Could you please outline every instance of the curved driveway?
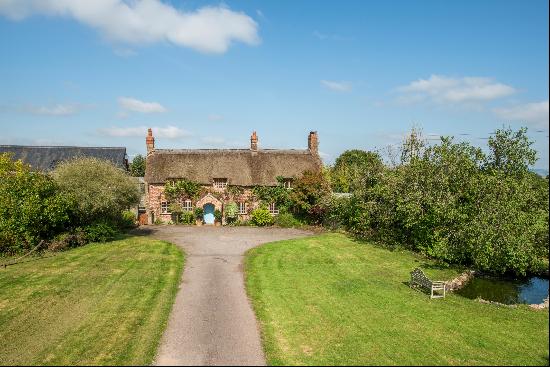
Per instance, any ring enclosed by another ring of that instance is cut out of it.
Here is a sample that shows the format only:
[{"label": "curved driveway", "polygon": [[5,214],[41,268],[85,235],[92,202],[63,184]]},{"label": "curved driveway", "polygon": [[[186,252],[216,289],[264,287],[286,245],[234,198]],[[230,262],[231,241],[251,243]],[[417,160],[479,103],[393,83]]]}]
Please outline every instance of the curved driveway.
[{"label": "curved driveway", "polygon": [[149,226],[153,237],[169,241],[178,245],[184,249],[187,255],[183,278],[155,361],[155,365],[265,365],[258,326],[253,312],[245,291],[243,271],[243,257],[246,250],[267,242],[306,236],[312,233],[294,229],[239,227]]}]

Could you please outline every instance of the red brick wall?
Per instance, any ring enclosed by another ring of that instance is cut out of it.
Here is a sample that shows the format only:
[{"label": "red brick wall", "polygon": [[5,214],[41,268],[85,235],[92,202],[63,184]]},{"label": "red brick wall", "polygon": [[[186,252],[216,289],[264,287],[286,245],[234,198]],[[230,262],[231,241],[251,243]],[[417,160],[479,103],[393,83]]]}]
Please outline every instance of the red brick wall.
[{"label": "red brick wall", "polygon": [[[149,184],[147,191],[147,204],[146,204],[149,222],[151,225],[154,217],[155,220],[160,219],[162,222],[167,223],[172,220],[171,214],[161,214],[161,202],[166,200],[164,193],[164,185],[156,184]],[[231,198],[227,191],[217,190],[210,186],[202,186],[205,190],[213,193],[215,197],[219,198],[222,203],[222,205],[231,201],[238,203],[242,201],[247,202],[247,209],[248,213],[258,207],[259,203],[253,200],[252,188],[243,188],[243,193],[235,197]],[[250,216],[247,214],[245,215],[239,215],[239,220],[248,220]],[[199,199],[193,202],[193,207],[196,206],[197,201],[202,202],[203,197],[207,195],[205,192]]]}]

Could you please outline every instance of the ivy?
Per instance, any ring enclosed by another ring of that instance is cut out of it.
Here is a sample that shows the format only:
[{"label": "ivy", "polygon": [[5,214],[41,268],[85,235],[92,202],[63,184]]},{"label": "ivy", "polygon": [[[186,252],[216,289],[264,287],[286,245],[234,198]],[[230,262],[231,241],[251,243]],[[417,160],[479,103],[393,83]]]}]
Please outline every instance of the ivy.
[{"label": "ivy", "polygon": [[275,203],[281,208],[284,207],[286,208],[290,206],[289,190],[285,188],[282,184],[283,180],[278,178],[279,184],[276,186],[255,186],[253,189],[253,194],[258,200],[264,204]]},{"label": "ivy", "polygon": [[191,199],[197,199],[201,191],[201,186],[200,184],[187,179],[180,179],[182,180],[166,182],[165,187],[165,195],[168,200]]}]

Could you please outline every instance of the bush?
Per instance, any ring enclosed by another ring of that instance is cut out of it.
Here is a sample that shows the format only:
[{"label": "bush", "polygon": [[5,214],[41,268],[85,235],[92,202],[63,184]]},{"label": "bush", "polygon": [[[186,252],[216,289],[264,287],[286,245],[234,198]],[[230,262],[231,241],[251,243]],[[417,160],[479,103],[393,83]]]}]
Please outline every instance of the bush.
[{"label": "bush", "polygon": [[135,180],[123,170],[118,168],[111,162],[95,158],[78,158],[62,163],[51,173],[63,194],[69,197],[74,198],[77,204],[78,212],[81,222],[84,225],[100,221],[110,221],[114,223],[119,219],[122,212],[128,208],[138,204],[140,196],[139,187]]},{"label": "bush", "polygon": [[72,233],[68,232],[62,233],[54,237],[54,239],[49,243],[48,248],[51,251],[61,251],[67,249],[83,246],[88,242],[86,236],[85,232],[79,229]]},{"label": "bush", "polygon": [[226,220],[228,224],[232,224],[234,222],[238,219],[238,207],[236,203],[234,202],[229,202],[225,207],[225,214]]},{"label": "bush", "polygon": [[322,222],[324,211],[324,209],[321,204],[331,193],[331,192],[329,183],[323,172],[313,172],[305,171],[303,176],[297,179],[293,183],[293,188],[289,194],[292,208],[296,214],[312,223],[318,224]]},{"label": "bush", "polygon": [[254,225],[259,226],[263,226],[272,225],[273,223],[273,218],[268,209],[261,207],[263,208],[258,208],[252,211],[251,214],[251,221]]},{"label": "bush", "polygon": [[118,232],[117,228],[111,224],[104,222],[98,222],[84,227],[84,231],[86,236],[86,240],[90,242],[105,242],[113,240],[117,236]]},{"label": "bush", "polygon": [[0,154],[0,254],[11,254],[30,250],[42,240],[48,240],[71,227],[75,219],[76,203],[71,199],[61,194],[55,181],[47,174],[31,171],[31,167],[19,161],[13,161],[10,154]]},{"label": "bush", "polygon": [[196,220],[200,220],[202,221],[204,215],[204,211],[203,208],[199,207],[196,207],[194,211],[194,215]]},{"label": "bush", "polygon": [[126,210],[124,211],[123,211],[121,216],[120,223],[121,228],[132,228],[136,226],[137,217],[135,213],[131,211],[127,210]]},{"label": "bush", "polygon": [[288,212],[281,212],[276,216],[274,218],[274,224],[280,227],[287,228],[298,227],[302,225],[301,221],[296,218],[292,213]]},{"label": "bush", "polygon": [[220,210],[216,209],[214,212],[214,216],[216,221],[220,223],[221,223],[222,219],[222,214]]},{"label": "bush", "polygon": [[179,217],[179,223],[184,224],[194,224],[195,220],[195,217],[193,212],[191,211],[185,211],[181,213]]},{"label": "bush", "polygon": [[474,267],[482,271],[500,274],[509,273],[520,275],[540,271],[542,263],[547,262],[549,250],[548,235],[548,180],[526,170],[534,161],[534,155],[523,129],[516,133],[498,130],[490,143],[491,153],[487,157],[481,149],[466,143],[454,143],[452,138],[443,138],[439,144],[423,145],[421,138],[416,131],[407,141],[402,153],[402,163],[394,167],[386,167],[379,173],[372,185],[360,186],[345,205],[328,202],[323,220],[331,224],[341,222],[353,235],[373,239],[390,246],[403,246],[444,262]]}]

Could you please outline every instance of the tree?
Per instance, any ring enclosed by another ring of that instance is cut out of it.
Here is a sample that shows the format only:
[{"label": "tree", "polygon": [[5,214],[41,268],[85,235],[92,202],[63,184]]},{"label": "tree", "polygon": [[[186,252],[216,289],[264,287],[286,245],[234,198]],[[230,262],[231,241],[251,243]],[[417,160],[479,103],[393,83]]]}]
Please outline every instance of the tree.
[{"label": "tree", "polygon": [[130,165],[130,172],[132,176],[137,177],[143,177],[145,174],[146,165],[146,161],[144,157],[140,154],[139,154],[135,156]]},{"label": "tree", "polygon": [[427,144],[423,136],[422,128],[415,126],[413,126],[410,132],[404,139],[401,148],[401,164],[407,164],[411,162],[415,159],[421,156]]},{"label": "tree", "polygon": [[78,210],[81,221],[84,224],[105,220],[118,221],[121,216],[122,211],[138,204],[140,197],[140,192],[137,183],[127,173],[108,161],[95,158],[78,158],[62,163],[51,173],[63,194],[74,199],[78,205]]},{"label": "tree", "polygon": [[74,217],[74,211],[75,203],[68,198],[60,194],[57,185],[50,176],[44,173],[31,171],[30,166],[18,161],[12,161],[10,154],[0,154],[0,253],[14,253],[24,250],[29,250],[41,240],[47,240],[69,227]]},{"label": "tree", "polygon": [[292,189],[289,194],[293,209],[297,214],[302,216],[315,223],[319,223],[322,219],[324,213],[322,203],[331,192],[330,185],[325,176],[322,172],[317,172],[305,171],[302,176],[294,181]]},{"label": "tree", "polygon": [[336,159],[335,164],[330,173],[331,184],[334,191],[348,193],[355,191],[366,186],[372,186],[378,175],[383,168],[383,164],[380,155],[374,152],[359,150],[348,150],[343,153]]},{"label": "tree", "polygon": [[515,132],[510,128],[496,130],[495,134],[489,138],[488,143],[490,149],[490,153],[488,158],[487,165],[490,168],[501,171],[509,175],[521,175],[527,173],[529,166],[533,165],[537,160],[536,151],[532,148],[533,142],[527,136],[527,128],[522,128]]}]

